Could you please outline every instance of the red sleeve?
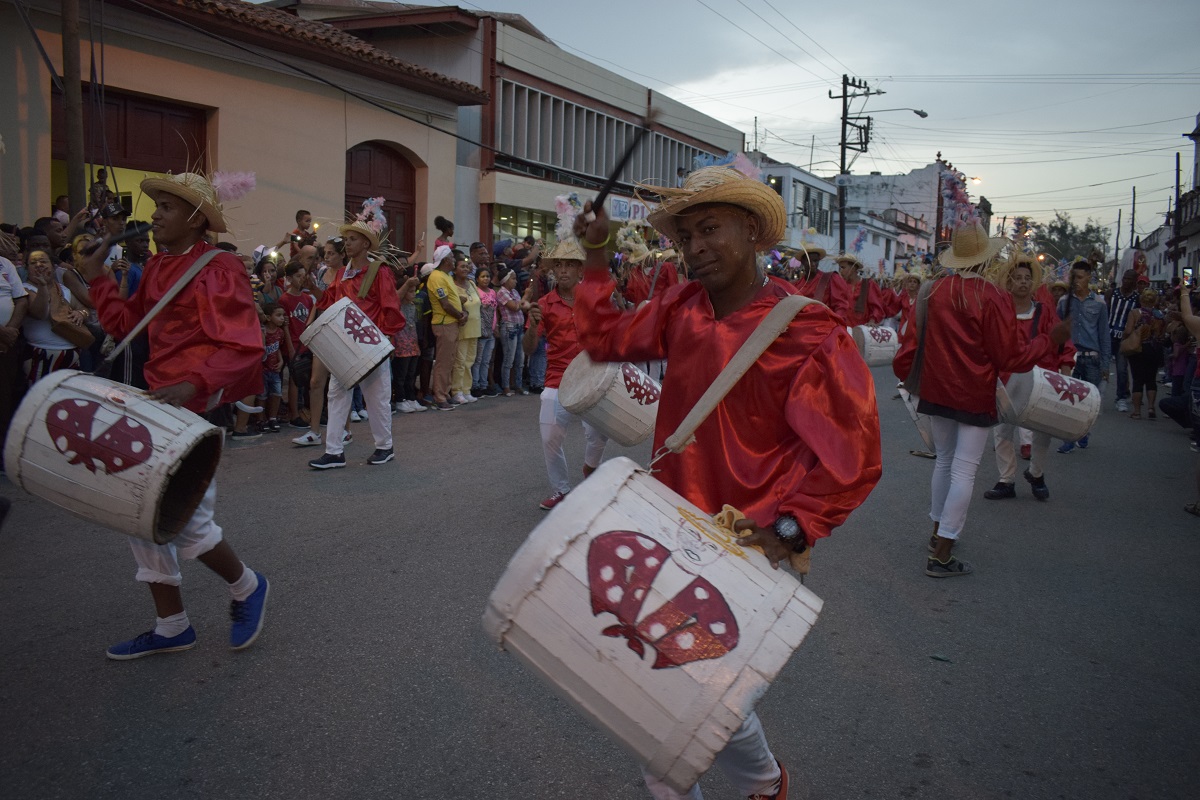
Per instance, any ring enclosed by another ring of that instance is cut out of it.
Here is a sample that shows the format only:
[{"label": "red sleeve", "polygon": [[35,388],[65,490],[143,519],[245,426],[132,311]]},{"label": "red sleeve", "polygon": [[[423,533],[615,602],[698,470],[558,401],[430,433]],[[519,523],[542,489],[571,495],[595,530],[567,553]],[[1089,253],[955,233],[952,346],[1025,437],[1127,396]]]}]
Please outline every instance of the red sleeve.
[{"label": "red sleeve", "polygon": [[852,291],[850,286],[837,271],[831,273],[830,294],[830,308],[845,321],[849,322],[852,303]]},{"label": "red sleeve", "polygon": [[1048,335],[1042,333],[1029,341],[1022,328],[1014,324],[1016,313],[1010,295],[997,289],[988,292],[981,305],[982,318],[981,323],[982,343],[989,360],[998,372],[1020,373],[1029,371],[1052,353],[1053,345]]},{"label": "red sleeve", "polygon": [[918,334],[916,320],[916,306],[914,302],[910,322],[900,334],[900,346],[893,360],[893,372],[900,381],[906,381],[912,368],[918,342]]},{"label": "red sleeve", "polygon": [[261,362],[264,353],[262,333],[257,312],[252,298],[245,290],[244,269],[239,283],[237,273],[222,269],[204,269],[195,279],[195,295],[200,327],[206,339],[215,346],[202,362],[191,365],[191,377],[186,379],[197,387],[197,397],[206,397],[223,388],[237,386],[245,381],[248,373],[254,373]]},{"label": "red sleeve", "polygon": [[585,270],[584,280],[576,287],[576,307],[583,312],[576,316],[576,325],[581,345],[595,361],[638,361],[659,359],[665,356],[664,332],[667,315],[664,311],[671,299],[679,296],[682,289],[674,287],[663,294],[657,294],[645,305],[635,311],[623,312],[615,308],[610,299],[616,285],[607,270]]},{"label": "red sleeve", "polygon": [[118,284],[108,273],[91,282],[89,292],[95,305],[102,328],[120,342],[140,321],[145,316],[146,310],[143,303],[143,293],[136,293],[125,301],[120,298]]},{"label": "red sleeve", "polygon": [[874,318],[880,321],[884,319],[898,315],[902,308],[902,304],[900,296],[892,290],[883,288],[875,284],[875,298],[877,312],[880,316]]},{"label": "red sleeve", "polygon": [[392,270],[384,266],[378,271],[375,283],[372,289],[379,299],[378,318],[375,322],[383,333],[390,336],[402,330],[406,323],[399,301],[399,296]]},{"label": "red sleeve", "polygon": [[[1065,367],[1070,367],[1074,364],[1076,349],[1072,341],[1068,339],[1057,351],[1054,357],[1053,366],[1046,367],[1057,370]],[[1042,303],[1043,314],[1040,315],[1038,333],[1049,336],[1050,332],[1060,321],[1052,302]]]}]

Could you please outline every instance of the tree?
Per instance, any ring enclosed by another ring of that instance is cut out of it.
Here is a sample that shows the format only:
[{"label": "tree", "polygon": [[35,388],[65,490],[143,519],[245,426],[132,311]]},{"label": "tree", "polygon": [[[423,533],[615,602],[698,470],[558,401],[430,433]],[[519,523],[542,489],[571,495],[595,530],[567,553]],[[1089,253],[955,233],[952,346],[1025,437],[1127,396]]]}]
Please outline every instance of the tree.
[{"label": "tree", "polygon": [[1110,233],[1107,228],[1101,228],[1097,222],[1089,217],[1081,228],[1072,221],[1069,214],[1064,212],[1056,212],[1053,221],[1046,223],[1032,223],[1031,228],[1031,238],[1038,250],[1058,259],[1071,260],[1077,256],[1086,258],[1095,250],[1099,250],[1106,255],[1109,248],[1107,242]]}]

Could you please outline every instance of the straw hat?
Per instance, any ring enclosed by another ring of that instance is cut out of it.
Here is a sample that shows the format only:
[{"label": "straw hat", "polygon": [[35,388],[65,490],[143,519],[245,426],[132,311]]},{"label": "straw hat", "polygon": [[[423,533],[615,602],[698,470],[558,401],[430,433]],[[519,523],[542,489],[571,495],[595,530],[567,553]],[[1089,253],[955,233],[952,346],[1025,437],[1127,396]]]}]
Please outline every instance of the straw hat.
[{"label": "straw hat", "polygon": [[855,254],[843,253],[832,259],[840,266],[847,264],[851,264],[855,265],[860,269],[864,268],[864,266],[860,259]]},{"label": "straw hat", "polygon": [[368,240],[372,251],[379,247],[379,233],[375,231],[365,222],[356,219],[355,221],[344,224],[339,227],[339,234],[344,237],[347,233],[352,232],[358,233]]},{"label": "straw hat", "polygon": [[585,254],[578,240],[573,237],[559,240],[550,251],[542,257],[546,260],[571,261],[578,261],[583,262],[585,260]]},{"label": "straw hat", "polygon": [[1030,269],[1033,281],[1033,285],[1035,289],[1041,286],[1043,281],[1043,273],[1042,266],[1038,260],[1033,256],[1024,252],[1020,252],[1015,254],[1009,261],[1004,273],[1004,278],[1002,286],[1006,286],[1009,278],[1014,270],[1020,266],[1024,266]]},{"label": "straw hat", "polygon": [[676,239],[675,217],[696,206],[710,203],[734,205],[757,215],[764,224],[755,248],[760,251],[770,250],[783,236],[786,228],[786,214],[781,196],[761,182],[727,166],[712,166],[696,170],[688,175],[682,188],[638,184],[639,200],[642,192],[656,194],[661,198],[660,207],[648,217],[650,225]]},{"label": "straw hat", "polygon": [[799,248],[798,253],[803,255],[815,266],[829,254],[825,249],[812,245],[805,244]]},{"label": "straw hat", "polygon": [[213,186],[205,177],[196,173],[186,172],[181,174],[146,178],[140,184],[141,190],[157,202],[158,195],[164,193],[178,197],[198,209],[208,221],[208,230],[215,233],[227,233],[227,227],[221,203]]},{"label": "straw hat", "polygon": [[1002,237],[990,238],[980,222],[974,223],[955,228],[951,236],[951,248],[940,253],[938,260],[945,268],[964,270],[984,264],[992,260],[1008,242]]},{"label": "straw hat", "polygon": [[651,253],[637,224],[631,222],[621,227],[618,231],[616,241],[618,249],[626,256],[628,261],[633,264],[639,264],[649,257]]}]

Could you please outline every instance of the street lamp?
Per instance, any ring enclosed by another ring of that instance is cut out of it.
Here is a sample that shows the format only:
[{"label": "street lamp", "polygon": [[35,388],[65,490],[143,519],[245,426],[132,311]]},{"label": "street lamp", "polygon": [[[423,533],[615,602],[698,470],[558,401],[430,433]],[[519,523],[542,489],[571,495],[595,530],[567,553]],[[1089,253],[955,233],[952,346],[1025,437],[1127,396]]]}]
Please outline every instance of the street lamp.
[{"label": "street lamp", "polygon": [[922,118],[926,118],[929,116],[926,111],[907,107],[902,108],[882,109],[870,109],[870,113],[879,113],[891,111],[911,111],[919,117]]}]

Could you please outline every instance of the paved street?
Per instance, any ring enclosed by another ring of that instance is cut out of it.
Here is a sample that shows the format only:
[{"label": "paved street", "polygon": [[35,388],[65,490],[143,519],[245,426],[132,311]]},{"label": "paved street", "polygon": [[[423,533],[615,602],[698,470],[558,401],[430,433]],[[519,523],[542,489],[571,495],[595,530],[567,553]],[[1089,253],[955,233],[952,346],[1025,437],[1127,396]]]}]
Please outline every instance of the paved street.
[{"label": "paved street", "polygon": [[[318,474],[304,465],[317,452],[292,447],[283,433],[227,448],[219,473],[218,519],[245,562],[269,575],[272,589],[265,633],[249,651],[231,654],[226,645],[228,595],[215,576],[193,562],[184,566],[186,601],[201,641],[191,652],[120,663],[103,658],[104,647],[152,626],[152,607],[122,537],[78,521],[0,481],[0,492],[15,503],[0,543],[0,786],[7,798],[348,798],[627,799],[647,797],[635,764],[480,632],[483,604],[513,551],[544,516],[535,503],[548,493],[537,431],[537,397],[486,400],[456,411],[396,417],[397,461],[380,468],[363,465],[370,450],[368,426],[357,424],[348,469]],[[1134,422],[1106,407],[1088,450],[1050,457],[1051,501],[1039,505],[1019,480],[1017,501],[987,502],[981,496],[997,477],[988,447],[960,552],[978,571],[967,579],[933,580],[923,574],[930,461],[908,455],[920,440],[892,389],[890,370],[876,370],[884,435],[884,478],[864,507],[817,549],[808,586],[826,601],[820,621],[758,707],[771,743],[792,774],[794,797],[1151,800],[1194,797],[1200,777],[1200,579],[1200,522],[1180,510],[1192,498],[1195,460],[1180,428],[1168,420]],[[702,783],[708,798],[733,798],[731,788],[715,772]],[[569,441],[574,470],[581,463],[582,437],[576,429]],[[645,463],[649,448],[609,448]]]}]

